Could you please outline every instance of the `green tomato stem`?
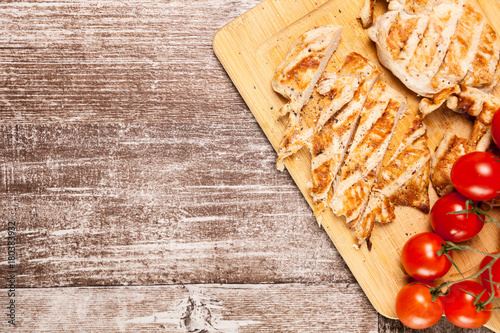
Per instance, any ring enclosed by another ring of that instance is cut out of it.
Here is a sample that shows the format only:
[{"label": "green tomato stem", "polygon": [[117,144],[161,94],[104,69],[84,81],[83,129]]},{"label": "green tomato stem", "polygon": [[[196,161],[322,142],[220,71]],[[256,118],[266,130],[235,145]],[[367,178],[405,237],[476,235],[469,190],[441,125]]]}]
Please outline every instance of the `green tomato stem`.
[{"label": "green tomato stem", "polygon": [[[495,283],[492,278],[492,271],[491,269],[493,265],[500,257],[500,253],[494,254],[486,253],[469,246],[463,245],[459,245],[449,241],[443,242],[440,250],[436,252],[438,256],[444,255],[449,259],[452,264],[462,276],[462,279],[454,281],[446,281],[435,287],[431,287],[430,290],[432,297],[432,301],[434,301],[439,297],[449,295],[451,285],[471,279],[478,278],[484,271],[489,270],[489,278],[492,292],[487,300],[483,302],[479,300],[485,292],[478,295],[463,291],[475,297],[474,303],[476,306],[476,311],[487,310],[486,305],[496,301],[494,288],[493,287]],[[467,250],[472,250],[481,254],[494,258],[486,265],[476,273],[468,277],[464,277],[453,259],[448,253],[452,251],[464,251]],[[446,291],[444,292],[440,291],[446,287]]]}]

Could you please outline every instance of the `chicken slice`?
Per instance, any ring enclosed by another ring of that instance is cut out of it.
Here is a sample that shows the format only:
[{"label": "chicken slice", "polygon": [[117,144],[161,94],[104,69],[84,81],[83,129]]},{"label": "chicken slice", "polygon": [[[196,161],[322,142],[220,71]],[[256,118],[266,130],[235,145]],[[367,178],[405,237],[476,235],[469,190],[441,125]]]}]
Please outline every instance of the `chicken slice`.
[{"label": "chicken slice", "polygon": [[431,170],[430,177],[433,185],[438,195],[441,196],[453,192],[453,187],[450,176],[452,166],[456,161],[460,157],[471,151],[471,147],[466,139],[460,138],[453,134],[447,133],[442,140],[433,155],[431,161]]},{"label": "chicken slice", "polygon": [[406,101],[404,97],[382,81],[378,81],[374,86],[368,97],[361,114],[360,122],[350,147],[348,155],[341,170],[339,181],[333,192],[333,196],[329,204],[333,211],[338,216],[345,215],[348,223],[357,219],[367,203],[368,197],[376,178],[389,143],[401,114],[406,108]]},{"label": "chicken slice", "polygon": [[398,77],[405,75],[407,66],[419,44],[427,27],[429,20],[429,16],[418,16],[410,15],[404,12],[389,11],[377,18],[374,26],[368,30],[368,35],[377,45],[378,58],[383,65],[394,73],[399,73]]},{"label": "chicken slice", "polygon": [[368,94],[377,80],[380,74],[380,70],[366,60],[366,67],[365,71],[370,75],[362,81],[352,100],[335,116],[330,118],[321,128],[316,131],[312,138],[311,152],[312,158],[312,179],[310,190],[315,206],[315,214],[317,215],[327,207],[328,196],[335,178],[340,168],[349,144],[351,140],[360,117],[361,111],[366,101]]},{"label": "chicken slice", "polygon": [[430,210],[429,188],[430,180],[430,171],[431,169],[430,158],[427,163],[411,178],[400,188],[389,197],[390,202],[397,206],[403,206],[414,207],[427,214]]},{"label": "chicken slice", "polygon": [[454,4],[444,3],[433,8],[426,31],[406,69],[406,75],[401,79],[403,83],[416,93],[423,96],[428,96],[438,92],[430,84],[433,77],[439,69],[442,62],[451,43],[451,39],[455,32],[459,18],[463,15],[463,3]]},{"label": "chicken slice", "polygon": [[470,141],[452,134],[446,134],[437,149],[432,158],[431,180],[436,191],[441,196],[450,193],[453,189],[450,174],[454,163],[462,156],[473,151],[486,151],[492,142],[490,126],[482,122],[478,117],[474,123]]},{"label": "chicken slice", "polygon": [[438,71],[431,81],[431,87],[437,91],[447,88],[462,80],[468,72],[470,65],[473,61],[479,46],[480,37],[485,21],[482,14],[476,11],[470,3],[465,3],[464,12],[459,21],[443,62]]},{"label": "chicken slice", "polygon": [[340,69],[335,73],[330,72],[332,66],[329,65],[312,94],[311,97],[303,108],[298,114],[290,113],[287,130],[278,152],[277,168],[282,171],[285,168],[283,162],[285,158],[295,153],[305,146],[310,148],[311,144],[310,140],[314,132],[321,128],[325,123],[345,105],[352,100],[361,82],[371,75],[376,68],[370,64],[367,59],[356,53],[351,53],[346,58]]},{"label": "chicken slice", "polygon": [[369,37],[377,44],[377,51],[380,62],[405,84],[409,89],[420,95],[429,97],[438,92],[431,85],[431,80],[440,68],[460,18],[463,12],[463,0],[455,0],[457,1],[431,2],[425,5],[434,5],[427,11],[417,11],[419,14],[410,14],[404,10],[406,4],[402,2],[400,10],[392,10],[377,18],[373,27],[368,30]]},{"label": "chicken slice", "polygon": [[458,84],[480,89],[486,92],[491,91],[500,80],[500,41],[491,26],[487,23],[484,15],[468,0],[392,0],[389,5],[389,11],[377,18],[367,33],[377,46],[377,51],[380,62],[405,84],[409,89],[422,96],[431,98],[437,94],[443,95],[444,90]]},{"label": "chicken slice", "polygon": [[376,0],[365,0],[361,11],[358,17],[360,20],[364,29],[366,29],[372,26],[373,22],[374,7],[376,2]]},{"label": "chicken slice", "polygon": [[386,223],[395,220],[394,205],[413,206],[424,211],[429,212],[428,179],[428,170],[430,166],[430,152],[427,143],[426,127],[422,122],[421,116],[417,116],[413,122],[393,156],[381,170],[369,198],[366,208],[361,217],[350,225],[355,231],[359,245],[370,235],[375,222]]},{"label": "chicken slice", "polygon": [[447,134],[442,140],[433,156],[432,161],[431,179],[437,193],[441,196],[451,192],[453,188],[451,181],[450,175],[452,167],[456,160],[467,153],[474,151],[483,151],[487,149],[491,142],[491,133],[490,129],[493,116],[500,107],[500,99],[479,89],[463,86],[455,86],[455,91],[447,95],[439,96],[435,96],[434,101],[423,99],[420,104],[420,108],[423,113],[427,114],[446,102],[446,106],[450,109],[458,113],[465,113],[476,117],[473,127],[470,139],[460,138],[455,135]]},{"label": "chicken slice", "polygon": [[465,85],[478,88],[484,88],[487,92],[495,86],[499,79],[495,79],[495,72],[499,62],[500,44],[498,40],[496,32],[493,29],[490,24],[486,23],[483,28],[479,40],[479,47],[469,70],[463,81]]},{"label": "chicken slice", "polygon": [[326,25],[308,31],[299,37],[289,50],[283,61],[278,67],[273,77],[272,84],[274,90],[282,95],[289,100],[289,103],[284,105],[280,111],[280,115],[284,116],[290,112],[299,112],[310,96],[318,80],[326,67],[328,62],[338,45],[343,27],[331,25]]}]

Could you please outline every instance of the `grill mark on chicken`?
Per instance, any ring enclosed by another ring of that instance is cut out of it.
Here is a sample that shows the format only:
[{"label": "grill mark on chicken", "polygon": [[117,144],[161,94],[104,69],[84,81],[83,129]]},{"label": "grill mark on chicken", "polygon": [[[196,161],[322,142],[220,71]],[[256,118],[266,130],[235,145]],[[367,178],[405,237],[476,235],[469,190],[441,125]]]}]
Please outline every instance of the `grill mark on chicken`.
[{"label": "grill mark on chicken", "polygon": [[[375,222],[386,223],[391,222],[395,219],[394,204],[412,206],[428,212],[429,208],[428,185],[428,173],[426,173],[430,166],[430,152],[427,145],[426,129],[422,122],[421,116],[417,116],[405,134],[404,138],[387,164],[381,169],[371,193],[366,208],[362,214],[351,226],[354,230],[359,245],[371,234]],[[427,174],[427,182],[424,178]]]},{"label": "grill mark on chicken", "polygon": [[389,201],[395,205],[402,206],[407,206],[416,208],[426,214],[430,213],[430,203],[428,190],[430,181],[430,172],[431,164],[430,166],[430,159],[422,168],[399,189],[391,196],[389,197]]},{"label": "grill mark on chicken", "polygon": [[390,140],[400,112],[405,108],[404,98],[380,80],[374,86],[363,109],[360,122],[348,154],[341,172],[339,184],[334,190],[330,206],[336,215],[345,215],[348,223],[354,221],[360,214],[366,205],[369,194],[373,185]]},{"label": "grill mark on chicken", "polygon": [[407,72],[409,76],[419,81],[419,86],[421,91],[416,92],[420,94],[426,93],[431,88],[429,84],[432,78],[438,70],[446,54],[451,42],[451,38],[455,31],[457,26],[458,20],[461,16],[463,11],[463,6],[459,4],[440,4],[433,8],[426,31],[407,67]]},{"label": "grill mark on chicken", "polygon": [[471,65],[471,67],[464,80],[464,84],[468,86],[480,88],[488,87],[494,83],[494,78],[495,68],[497,68],[499,60],[500,44],[498,41],[496,32],[493,29],[490,24],[486,23],[482,29],[479,41],[479,46]]},{"label": "grill mark on chicken", "polygon": [[485,23],[482,14],[474,10],[471,4],[466,2],[463,15],[460,19],[443,62],[437,73],[432,79],[431,86],[438,91],[445,88],[449,87],[451,83],[459,82],[465,77],[477,51],[479,46],[480,35]]},{"label": "grill mark on chicken", "polygon": [[471,148],[468,144],[467,140],[463,138],[460,138],[453,134],[446,134],[445,136],[437,148],[431,160],[431,172],[430,174],[432,183],[438,195],[442,196],[453,191],[453,186],[450,178],[451,168],[458,158],[471,151]]},{"label": "grill mark on chicken", "polygon": [[284,167],[283,159],[295,153],[305,146],[311,147],[311,136],[316,132],[334,115],[353,99],[359,87],[359,82],[361,82],[371,75],[375,69],[367,59],[356,53],[351,53],[346,58],[343,64],[336,73],[332,73],[334,60],[328,65],[327,69],[319,81],[309,100],[297,116],[295,113],[290,113],[287,130],[278,152],[277,168],[282,171]]},{"label": "grill mark on chicken", "polygon": [[[369,36],[377,45],[377,51],[380,62],[405,84],[409,89],[422,96],[430,98],[448,88],[458,84],[463,84],[472,87],[479,88],[486,92],[491,91],[500,80],[500,42],[497,35],[486,21],[485,16],[479,11],[467,0],[448,0],[414,1],[394,0],[389,3],[389,11],[378,17],[373,26],[368,31]],[[399,33],[405,32],[403,22],[412,27],[416,18],[420,18],[413,32],[408,39]],[[421,27],[424,20],[429,20],[424,32],[415,32]]]},{"label": "grill mark on chicken", "polygon": [[341,109],[335,116],[331,117],[322,127],[319,121],[312,139],[312,147],[311,151],[312,159],[312,179],[310,187],[310,191],[315,205],[315,214],[317,215],[327,207],[328,195],[335,180],[337,174],[342,164],[346,151],[358,122],[362,109],[369,93],[380,74],[380,70],[359,54],[351,53],[347,58],[341,71],[363,73],[359,79],[363,79],[350,102]]},{"label": "grill mark on chicken", "polygon": [[280,83],[285,85],[287,81],[291,80],[295,82],[295,86],[299,89],[304,89],[311,82],[303,77],[308,74],[308,71],[316,71],[320,64],[320,59],[312,56],[307,56],[309,57],[304,58],[287,72],[285,78],[281,79]]},{"label": "grill mark on chicken", "polygon": [[326,25],[308,31],[299,37],[297,41],[292,45],[287,54],[277,69],[273,77],[272,84],[274,90],[290,101],[280,109],[279,114],[283,116],[291,112],[298,113],[309,98],[317,82],[320,77],[333,53],[336,49],[340,39],[342,27],[330,25]]},{"label": "grill mark on chicken", "polygon": [[397,60],[407,44],[410,38],[414,32],[418,22],[421,19],[418,17],[411,18],[406,20],[402,19],[401,13],[400,15],[399,13],[394,23],[389,30],[386,44],[389,51],[393,59]]}]

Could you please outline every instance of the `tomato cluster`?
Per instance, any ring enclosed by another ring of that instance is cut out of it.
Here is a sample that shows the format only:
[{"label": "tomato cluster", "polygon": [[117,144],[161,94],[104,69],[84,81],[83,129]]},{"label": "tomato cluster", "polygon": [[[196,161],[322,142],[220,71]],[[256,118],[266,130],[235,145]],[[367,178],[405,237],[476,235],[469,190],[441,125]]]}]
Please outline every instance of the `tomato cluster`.
[{"label": "tomato cluster", "polygon": [[[451,180],[456,191],[441,197],[434,205],[430,214],[430,220],[434,233],[430,232],[418,234],[409,239],[404,246],[401,254],[403,267],[410,276],[416,280],[401,289],[396,300],[396,310],[398,317],[404,325],[414,329],[428,328],[438,322],[443,313],[450,322],[461,328],[476,328],[486,324],[492,315],[491,292],[500,299],[500,260],[491,263],[493,256],[489,255],[485,256],[480,265],[480,270],[487,268],[480,275],[481,283],[466,279],[436,287],[431,281],[444,276],[452,266],[453,256],[452,245],[469,240],[477,235],[483,228],[487,213],[482,208],[482,202],[498,198],[500,193],[500,159],[495,155],[485,152],[473,152],[460,157],[453,166],[451,173]],[[495,143],[500,147],[500,111],[493,116],[492,135]],[[479,271],[474,277],[479,276]]]}]

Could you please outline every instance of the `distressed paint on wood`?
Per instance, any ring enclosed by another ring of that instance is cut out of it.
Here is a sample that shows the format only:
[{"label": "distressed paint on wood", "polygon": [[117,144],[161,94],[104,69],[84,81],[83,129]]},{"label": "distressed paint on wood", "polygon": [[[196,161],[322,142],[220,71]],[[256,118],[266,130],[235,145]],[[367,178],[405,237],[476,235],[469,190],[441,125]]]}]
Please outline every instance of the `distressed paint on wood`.
[{"label": "distressed paint on wood", "polygon": [[186,121],[207,122],[234,121],[235,117],[249,121],[244,104],[223,71],[212,50],[212,38],[216,31],[229,20],[258,4],[259,0],[230,1],[226,0],[204,0],[195,2],[162,0],[147,1],[137,0],[115,1],[41,1],[32,2],[0,2],[0,122],[19,123],[145,121]]},{"label": "distressed paint on wood", "polygon": [[[309,209],[287,175],[274,172],[274,155],[256,124],[223,123],[191,124],[169,124],[13,125],[0,127],[0,198],[2,221],[11,218],[17,221],[19,287],[29,287],[221,282],[229,283],[354,281],[350,273],[322,230],[318,228]],[[0,236],[5,237],[7,226],[6,222],[0,226]],[[5,286],[8,281],[0,280],[0,286]]]},{"label": "distressed paint on wood", "polygon": [[[41,332],[96,331],[103,332],[144,332],[149,331],[176,332],[292,332],[378,332],[377,315],[358,285],[338,283],[317,285],[298,284],[190,285],[89,288],[70,288],[24,289],[18,290],[18,327],[19,331]],[[0,303],[4,304],[5,292],[0,292]],[[2,320],[0,327],[6,323]]]}]

